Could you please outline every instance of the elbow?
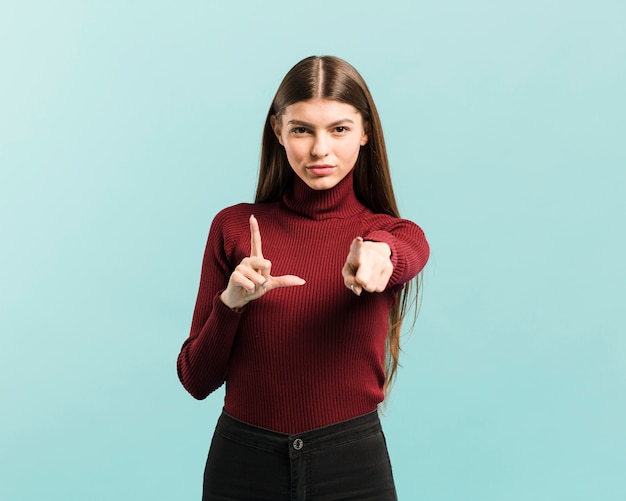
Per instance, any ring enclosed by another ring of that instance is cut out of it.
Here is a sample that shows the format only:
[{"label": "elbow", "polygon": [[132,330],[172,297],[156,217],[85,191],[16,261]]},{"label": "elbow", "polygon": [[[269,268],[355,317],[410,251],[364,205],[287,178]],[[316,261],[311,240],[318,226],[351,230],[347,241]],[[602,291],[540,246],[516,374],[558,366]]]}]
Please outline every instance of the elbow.
[{"label": "elbow", "polygon": [[194,399],[199,400],[203,400],[209,395],[219,388],[223,384],[223,380],[214,383],[212,382],[205,386],[201,385],[194,386],[190,384],[183,383],[183,385],[188,392]]},{"label": "elbow", "polygon": [[195,391],[192,388],[185,386],[186,389],[191,396],[195,399],[201,401],[199,400],[203,400],[211,393],[209,392],[205,392]]},{"label": "elbow", "polygon": [[197,400],[203,400],[210,394],[222,385],[224,378],[220,381],[216,381],[198,380],[198,378],[192,376],[189,371],[184,368],[179,359],[177,367],[178,378],[184,388],[191,396]]},{"label": "elbow", "polygon": [[188,377],[184,377],[179,369],[179,379],[182,385],[185,389],[194,399],[199,400],[203,400],[214,390],[204,388],[197,384],[194,384]]}]

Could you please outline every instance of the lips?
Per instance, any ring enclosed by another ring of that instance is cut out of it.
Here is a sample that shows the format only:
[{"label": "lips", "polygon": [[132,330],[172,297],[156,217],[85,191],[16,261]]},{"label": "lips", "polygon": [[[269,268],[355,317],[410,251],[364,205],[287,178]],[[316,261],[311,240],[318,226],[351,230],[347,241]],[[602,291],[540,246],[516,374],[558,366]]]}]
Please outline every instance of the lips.
[{"label": "lips", "polygon": [[307,170],[313,174],[317,176],[324,176],[329,174],[334,170],[334,166],[325,164],[317,164],[315,165],[307,166]]}]

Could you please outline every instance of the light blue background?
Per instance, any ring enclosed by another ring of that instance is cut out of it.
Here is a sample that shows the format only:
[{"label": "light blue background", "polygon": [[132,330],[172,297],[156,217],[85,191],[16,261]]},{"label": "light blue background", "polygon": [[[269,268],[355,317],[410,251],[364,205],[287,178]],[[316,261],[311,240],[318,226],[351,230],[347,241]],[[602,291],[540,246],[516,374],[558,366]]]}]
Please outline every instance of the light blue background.
[{"label": "light blue background", "polygon": [[626,179],[626,4],[621,1],[390,1],[244,2],[188,1],[3,1],[0,8],[0,404],[0,500],[199,500],[203,465],[223,393],[197,403],[178,384],[174,362],[189,328],[205,240],[212,217],[222,206],[253,199],[264,116],[281,77],[295,62],[311,54],[335,54],[353,63],[367,79],[383,119],[401,211],[424,227],[432,247],[416,329],[405,345],[403,367],[383,420],[401,500],[454,501],[626,500],[626,322],[624,318]]}]

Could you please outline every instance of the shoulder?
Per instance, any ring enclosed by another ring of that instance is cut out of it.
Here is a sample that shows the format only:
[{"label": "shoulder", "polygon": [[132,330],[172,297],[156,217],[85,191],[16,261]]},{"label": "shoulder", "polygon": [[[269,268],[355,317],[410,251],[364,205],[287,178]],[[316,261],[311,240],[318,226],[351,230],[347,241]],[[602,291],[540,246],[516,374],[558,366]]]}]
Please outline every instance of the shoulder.
[{"label": "shoulder", "polygon": [[423,235],[423,231],[420,226],[411,220],[392,216],[387,214],[374,213],[370,212],[365,216],[364,221],[370,231],[378,230],[391,232],[402,231]]},{"label": "shoulder", "polygon": [[242,232],[249,237],[249,221],[251,215],[259,216],[268,214],[274,212],[277,204],[273,203],[263,203],[259,204],[253,203],[239,203],[220,210],[215,216],[211,224],[211,233],[217,233],[223,235],[236,235]]},{"label": "shoulder", "polygon": [[212,227],[226,227],[239,224],[242,219],[247,220],[254,211],[255,204],[247,203],[240,203],[221,209],[215,216],[212,222]]}]

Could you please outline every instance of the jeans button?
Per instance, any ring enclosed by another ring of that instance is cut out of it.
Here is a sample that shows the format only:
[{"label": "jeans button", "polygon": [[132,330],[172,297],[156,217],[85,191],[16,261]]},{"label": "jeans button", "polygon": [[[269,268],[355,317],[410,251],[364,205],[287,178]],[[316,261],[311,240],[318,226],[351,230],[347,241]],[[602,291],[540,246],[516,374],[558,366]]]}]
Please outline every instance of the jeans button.
[{"label": "jeans button", "polygon": [[292,445],[294,449],[298,451],[302,449],[304,444],[302,440],[300,439],[295,439]]}]

